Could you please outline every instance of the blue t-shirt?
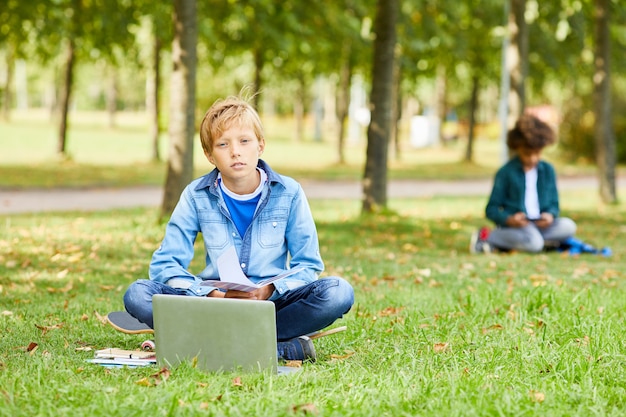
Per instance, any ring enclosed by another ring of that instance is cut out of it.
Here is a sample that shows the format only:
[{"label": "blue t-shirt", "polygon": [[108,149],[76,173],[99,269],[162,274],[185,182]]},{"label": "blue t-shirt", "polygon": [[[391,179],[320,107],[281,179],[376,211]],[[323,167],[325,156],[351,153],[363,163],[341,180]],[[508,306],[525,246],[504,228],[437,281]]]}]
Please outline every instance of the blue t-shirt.
[{"label": "blue t-shirt", "polygon": [[218,178],[223,197],[232,219],[242,239],[251,223],[259,201],[263,187],[267,180],[267,176],[265,172],[259,168],[257,168],[260,174],[261,179],[258,187],[253,193],[242,195],[234,193],[226,188],[221,180],[221,174]]}]

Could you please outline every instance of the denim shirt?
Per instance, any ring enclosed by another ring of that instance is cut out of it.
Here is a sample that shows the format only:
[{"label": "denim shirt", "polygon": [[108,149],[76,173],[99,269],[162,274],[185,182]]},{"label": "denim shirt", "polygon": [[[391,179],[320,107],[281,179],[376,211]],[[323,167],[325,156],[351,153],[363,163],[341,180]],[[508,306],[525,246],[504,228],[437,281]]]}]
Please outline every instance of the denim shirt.
[{"label": "denim shirt", "polygon": [[[486,217],[499,226],[505,226],[508,217],[518,212],[526,212],[525,203],[525,174],[521,160],[516,155],[498,170],[495,177],[491,194],[485,210]],[[541,213],[551,213],[555,218],[559,216],[559,200],[556,181],[556,174],[552,165],[542,160],[537,164],[537,191]]]},{"label": "denim shirt", "polygon": [[[277,174],[264,161],[259,160],[258,166],[266,172],[268,177],[251,224],[242,239],[230,216],[217,182],[218,169],[193,181],[184,189],[167,225],[164,238],[159,248],[154,252],[149,269],[150,279],[167,284],[174,288],[185,289],[188,295],[205,295],[214,290],[212,286],[200,285],[203,281],[219,279],[216,263],[219,256],[230,246],[235,245],[243,272],[253,282],[277,275],[288,268],[305,267],[302,271],[273,283],[276,289],[270,299],[277,299],[287,291],[316,280],[324,268],[320,254],[316,227],[305,195],[300,185],[294,179]],[[199,274],[195,275],[187,270],[194,255],[194,242],[200,232],[204,243],[205,267]]]}]

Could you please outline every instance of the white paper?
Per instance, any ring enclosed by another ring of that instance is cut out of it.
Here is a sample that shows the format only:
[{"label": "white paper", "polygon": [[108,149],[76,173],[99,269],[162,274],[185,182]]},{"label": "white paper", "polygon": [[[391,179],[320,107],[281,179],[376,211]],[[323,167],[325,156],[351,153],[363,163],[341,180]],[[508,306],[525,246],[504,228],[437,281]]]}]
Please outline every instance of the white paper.
[{"label": "white paper", "polygon": [[217,259],[217,267],[220,280],[206,280],[201,285],[206,286],[210,286],[222,289],[231,290],[236,290],[250,292],[276,281],[296,273],[304,269],[301,267],[290,269],[274,277],[263,280],[256,284],[247,278],[241,269],[235,247],[231,246]]}]

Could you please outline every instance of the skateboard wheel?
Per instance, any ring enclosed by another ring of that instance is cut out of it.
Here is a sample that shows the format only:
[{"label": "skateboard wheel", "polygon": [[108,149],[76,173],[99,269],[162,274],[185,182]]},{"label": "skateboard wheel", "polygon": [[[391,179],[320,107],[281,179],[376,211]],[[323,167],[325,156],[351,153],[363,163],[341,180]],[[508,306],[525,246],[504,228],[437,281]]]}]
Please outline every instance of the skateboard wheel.
[{"label": "skateboard wheel", "polygon": [[146,340],[141,344],[141,348],[144,350],[154,350],[155,348],[155,344],[153,340]]}]

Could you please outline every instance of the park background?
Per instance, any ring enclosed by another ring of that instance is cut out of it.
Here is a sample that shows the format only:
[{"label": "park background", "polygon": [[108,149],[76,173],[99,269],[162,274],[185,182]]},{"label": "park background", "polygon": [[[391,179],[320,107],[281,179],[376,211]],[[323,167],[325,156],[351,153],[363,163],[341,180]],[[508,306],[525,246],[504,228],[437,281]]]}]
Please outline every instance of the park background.
[{"label": "park background", "polygon": [[[397,76],[383,82],[401,104],[396,135],[390,132],[380,151],[388,180],[436,179],[452,181],[491,177],[503,159],[501,106],[507,101],[507,125],[525,108],[548,111],[561,140],[545,154],[563,176],[595,176],[600,184],[607,171],[597,166],[597,145],[613,144],[614,173],[619,173],[624,134],[624,8],[618,1],[502,2],[358,1],[305,3],[286,1],[173,2],[21,1],[5,0],[0,8],[0,40],[3,118],[0,124],[0,187],[11,190],[68,187],[88,191],[102,187],[165,186],[175,117],[196,122],[182,137],[192,140],[193,177],[212,168],[201,156],[195,132],[199,118],[214,100],[251,84],[260,90],[258,106],[267,129],[267,160],[279,171],[300,180],[362,181],[371,137],[362,108],[372,108],[377,14],[395,4],[393,62]],[[288,378],[262,374],[205,374],[189,365],[160,374],[158,369],[107,369],[86,363],[96,349],[107,347],[137,348],[142,338],[115,333],[102,319],[108,311],[122,309],[122,294],[130,282],[147,275],[147,263],[163,235],[162,208],[12,214],[0,217],[0,415],[395,415],[623,415],[626,386],[624,332],[626,312],[623,260],[626,213],[619,198],[608,202],[597,186],[562,191],[562,210],[579,224],[578,237],[599,246],[611,246],[613,257],[559,253],[471,256],[468,250],[470,233],[486,223],[483,212],[487,195],[432,196],[383,199],[385,210],[364,211],[361,199],[315,199],[309,202],[318,226],[326,273],[345,276],[355,288],[356,302],[352,311],[335,325],[347,325],[348,331],[316,342],[320,360]],[[173,8],[194,5],[197,33],[196,98],[190,113],[174,105],[173,96],[185,89],[173,88],[176,35],[172,22]],[[503,87],[516,85],[512,66],[503,78],[502,51],[512,44],[526,66],[523,92],[502,98]],[[410,134],[414,116],[423,116],[443,128],[417,147]],[[158,113],[151,98],[154,49],[160,43]],[[338,123],[339,91],[351,91],[352,118]],[[525,26],[529,44],[525,56],[510,30]],[[69,50],[74,52],[71,95],[66,91]],[[338,88],[347,62],[353,87]],[[603,102],[596,98],[608,93],[610,106]],[[195,260],[190,270],[203,267]]]}]

